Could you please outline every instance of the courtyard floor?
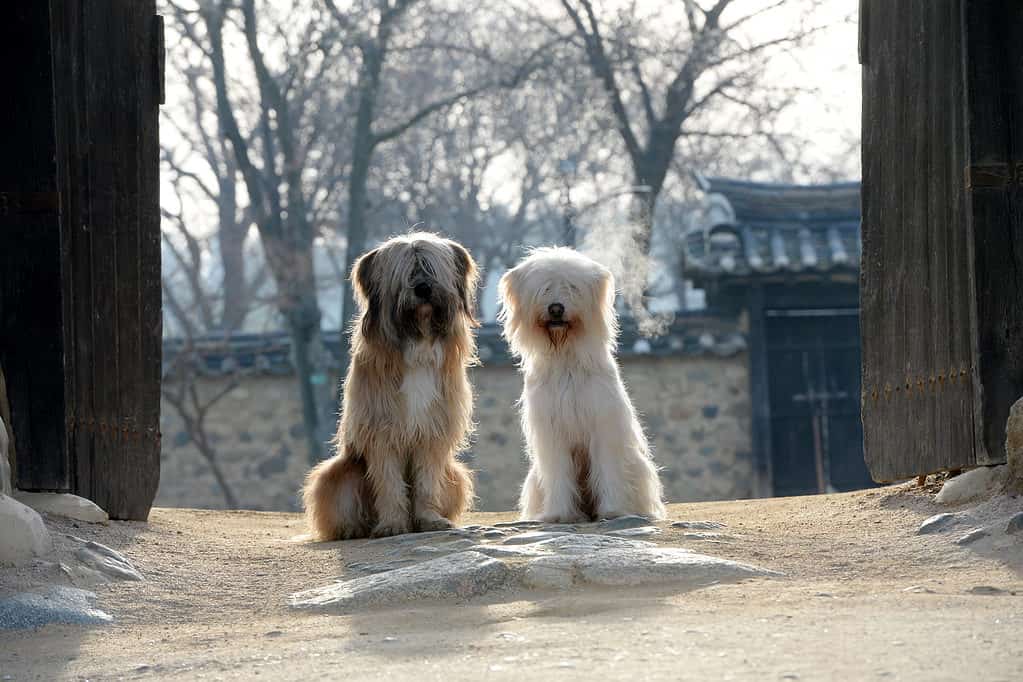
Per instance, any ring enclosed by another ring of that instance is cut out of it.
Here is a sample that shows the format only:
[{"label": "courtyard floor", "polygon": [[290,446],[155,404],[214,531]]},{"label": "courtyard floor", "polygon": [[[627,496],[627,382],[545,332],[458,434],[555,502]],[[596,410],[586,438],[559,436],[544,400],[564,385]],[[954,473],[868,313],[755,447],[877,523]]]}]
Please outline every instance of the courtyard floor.
[{"label": "courtyard floor", "polygon": [[[299,611],[288,606],[289,595],[351,575],[351,564],[377,560],[384,544],[361,541],[312,545],[295,539],[305,529],[295,514],[154,509],[149,524],[117,523],[102,526],[48,519],[52,531],[106,544],[129,558],[147,579],[91,587],[113,623],[94,627],[50,625],[38,630],[0,631],[0,679],[314,679],[517,680],[543,679],[746,680],[1023,680],[1023,534],[955,544],[968,528],[924,535],[916,533],[923,519],[941,511],[931,492],[908,485],[829,496],[672,505],[661,533],[643,539],[781,572],[783,576],[712,585],[684,592],[670,586],[627,588],[576,587],[565,590],[504,589],[471,599],[430,601],[344,613]],[[0,597],[28,586],[38,575],[0,570]],[[999,498],[979,508],[985,518],[1023,510],[1023,498]],[[723,523],[718,533],[693,533],[669,524],[679,520]],[[513,518],[510,514],[475,514],[466,522],[488,525]]]}]

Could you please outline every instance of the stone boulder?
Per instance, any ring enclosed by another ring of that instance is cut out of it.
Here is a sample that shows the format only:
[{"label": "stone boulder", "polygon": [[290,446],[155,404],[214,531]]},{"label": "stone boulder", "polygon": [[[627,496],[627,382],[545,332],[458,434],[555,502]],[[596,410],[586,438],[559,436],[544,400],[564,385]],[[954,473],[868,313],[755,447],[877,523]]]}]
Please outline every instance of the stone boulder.
[{"label": "stone boulder", "polygon": [[1005,445],[1007,461],[1006,489],[1011,492],[1023,493],[1023,397],[1012,406],[1006,426],[1006,441]]},{"label": "stone boulder", "polygon": [[[427,599],[467,599],[498,590],[557,590],[591,586],[612,587],[660,586],[682,591],[750,578],[778,576],[775,572],[674,547],[663,547],[649,541],[621,537],[626,531],[650,529],[652,525],[608,529],[592,524],[588,529],[606,531],[602,533],[582,533],[563,530],[564,526],[528,526],[502,526],[505,536],[488,543],[486,528],[465,529],[461,532],[480,536],[475,544],[469,538],[452,538],[451,532],[412,534],[388,541],[390,561],[353,563],[348,569],[361,575],[291,595],[290,603],[294,608],[345,611],[396,605]],[[379,546],[380,541],[370,541],[367,546]],[[635,520],[622,525],[634,526]]]},{"label": "stone boulder", "polygon": [[12,492],[12,482],[11,469],[9,459],[9,436],[2,416],[0,416],[0,495],[10,495]]},{"label": "stone boulder", "polygon": [[38,628],[51,623],[86,625],[107,623],[113,620],[110,615],[92,606],[97,596],[93,593],[76,588],[60,586],[49,586],[39,591],[20,593],[0,600],[0,630]]},{"label": "stone boulder", "polygon": [[101,508],[90,500],[72,494],[60,493],[16,491],[13,496],[20,502],[30,507],[38,512],[90,523],[99,523],[106,524],[109,520],[108,514]]},{"label": "stone boulder", "polygon": [[0,564],[20,565],[29,561],[35,557],[44,555],[52,551],[52,539],[42,519],[38,513],[9,496],[0,494]]},{"label": "stone boulder", "polygon": [[753,566],[671,547],[643,547],[639,548],[617,547],[594,553],[555,555],[533,559],[527,565],[523,580],[527,587],[560,589],[576,585],[589,585],[613,587],[635,587],[647,585],[663,585],[679,591],[687,591],[714,584],[733,582],[749,578],[777,576],[781,574]]},{"label": "stone boulder", "polygon": [[465,551],[451,555],[425,561],[415,565],[361,577],[293,594],[290,601],[293,607],[303,609],[332,609],[341,610],[398,604],[417,600],[450,598],[463,599],[481,595],[510,581],[512,572],[505,563],[477,552]]}]

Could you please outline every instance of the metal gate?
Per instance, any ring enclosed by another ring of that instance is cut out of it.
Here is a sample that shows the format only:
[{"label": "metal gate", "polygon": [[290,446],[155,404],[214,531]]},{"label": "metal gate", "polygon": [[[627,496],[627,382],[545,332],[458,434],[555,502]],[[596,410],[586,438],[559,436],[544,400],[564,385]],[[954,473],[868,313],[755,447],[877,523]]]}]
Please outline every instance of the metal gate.
[{"label": "metal gate", "polygon": [[770,433],[774,494],[781,496],[857,489],[871,486],[872,482],[863,460],[862,437],[859,408],[860,379],[859,312],[855,307],[834,309],[766,310],[765,318],[770,411]]}]

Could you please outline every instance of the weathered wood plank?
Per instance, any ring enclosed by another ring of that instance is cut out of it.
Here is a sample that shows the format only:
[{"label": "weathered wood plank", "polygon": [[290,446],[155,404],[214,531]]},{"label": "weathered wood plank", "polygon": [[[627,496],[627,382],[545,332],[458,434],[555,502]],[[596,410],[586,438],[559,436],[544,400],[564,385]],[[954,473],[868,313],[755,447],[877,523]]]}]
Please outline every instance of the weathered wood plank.
[{"label": "weathered wood plank", "polygon": [[64,434],[62,319],[59,208],[53,156],[44,152],[54,147],[54,113],[50,66],[49,15],[46,3],[17,3],[9,8],[4,22],[0,22],[0,60],[8,65],[5,96],[17,106],[0,106],[0,226],[0,363],[4,368],[17,451],[17,485],[25,489],[69,490],[71,479]]},{"label": "weathered wood plank", "polygon": [[92,340],[80,361],[91,364],[92,380],[75,388],[88,404],[92,457],[77,457],[77,489],[106,509],[113,518],[146,518],[158,484],[159,324],[152,321],[159,304],[158,272],[159,268],[158,172],[157,123],[159,84],[157,80],[154,25],[155,5],[152,1],[122,0],[81,6],[80,44],[83,105],[72,123],[77,135],[88,142],[81,178],[92,191],[81,220],[90,229],[92,241],[87,262],[84,252],[81,265],[90,271],[89,288],[71,294],[88,301],[92,311]]},{"label": "weathered wood plank", "polygon": [[968,239],[964,231],[962,169],[964,141],[960,114],[963,98],[960,26],[961,0],[867,0],[863,3],[870,25],[862,27],[864,74],[863,123],[863,244],[861,292],[863,360],[862,410],[867,463],[875,480],[888,481],[923,473],[974,464],[971,334],[968,320],[972,303],[969,285]]},{"label": "weathered wood plank", "polygon": [[973,241],[974,278],[977,332],[975,354],[979,367],[979,389],[982,400],[975,405],[978,462],[1004,462],[1005,423],[1011,406],[1023,393],[1023,40],[1023,5],[1016,0],[972,0],[965,4],[967,105],[966,110],[968,161],[971,169],[995,168],[994,174],[1003,180],[986,186],[975,181],[968,195],[968,213]]}]

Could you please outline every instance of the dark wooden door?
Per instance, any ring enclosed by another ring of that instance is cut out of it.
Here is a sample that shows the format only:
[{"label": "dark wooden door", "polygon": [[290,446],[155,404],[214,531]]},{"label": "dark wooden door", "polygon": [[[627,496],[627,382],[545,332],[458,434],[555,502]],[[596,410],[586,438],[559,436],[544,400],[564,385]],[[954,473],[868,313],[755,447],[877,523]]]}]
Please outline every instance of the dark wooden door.
[{"label": "dark wooden door", "polygon": [[768,310],[765,317],[765,334],[769,390],[771,450],[774,494],[779,496],[859,489],[872,485],[863,457],[859,407],[860,385],[860,362],[858,310],[854,308],[830,309]]},{"label": "dark wooden door", "polygon": [[21,489],[71,491],[94,500],[114,518],[143,519],[147,517],[159,481],[159,413],[161,325],[158,108],[162,90],[162,29],[153,0],[109,0],[102,2],[47,1],[15,4],[0,32],[5,58],[16,78],[0,121],[11,134],[0,158],[0,191],[11,197],[0,240],[3,273],[0,356],[7,377],[17,451],[16,482]]},{"label": "dark wooden door", "polygon": [[863,67],[862,283],[863,391],[861,398],[867,462],[876,481],[890,481],[936,471],[1004,461],[1004,429],[1009,407],[1023,392],[1023,54],[1023,4],[1016,0],[862,0],[860,57]]}]

